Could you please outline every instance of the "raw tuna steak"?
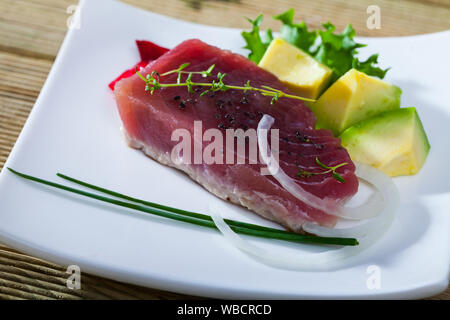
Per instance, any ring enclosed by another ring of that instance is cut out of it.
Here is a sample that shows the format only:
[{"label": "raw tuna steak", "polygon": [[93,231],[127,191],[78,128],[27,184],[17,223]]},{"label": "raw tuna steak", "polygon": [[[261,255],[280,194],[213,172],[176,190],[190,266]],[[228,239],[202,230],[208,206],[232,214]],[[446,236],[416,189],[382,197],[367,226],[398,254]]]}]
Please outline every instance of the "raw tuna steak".
[{"label": "raw tuna steak", "polygon": [[[211,127],[221,130],[225,136],[225,129],[256,129],[264,113],[276,119],[272,129],[279,129],[279,157],[281,169],[305,189],[320,198],[331,198],[340,204],[357,192],[358,182],[354,172],[355,168],[347,152],[328,130],[315,130],[315,117],[302,101],[281,97],[275,104],[271,104],[271,98],[252,91],[231,90],[200,95],[205,87],[194,87],[194,93],[189,93],[186,87],[163,88],[152,93],[145,91],[145,82],[135,75],[117,83],[115,90],[116,99],[125,132],[131,146],[138,149],[159,162],[183,171],[208,190],[221,198],[243,206],[294,231],[301,232],[303,222],[316,222],[325,226],[334,226],[337,218],[302,202],[289,193],[271,176],[260,175],[261,164],[178,164],[171,159],[172,148],[180,142],[171,140],[172,131],[183,128],[194,134],[194,120],[201,120],[203,132]],[[209,45],[197,40],[187,40],[148,65],[141,73],[145,76],[153,71],[162,74],[188,62],[187,71],[204,71],[214,63],[215,67],[211,77],[204,78],[200,75],[193,75],[193,82],[210,82],[216,78],[218,72],[227,73],[223,81],[229,85],[244,85],[249,79],[252,86],[257,87],[264,85],[289,92],[287,88],[273,75],[242,56]],[[345,184],[336,180],[331,173],[301,177],[296,176],[300,169],[311,172],[321,172],[325,171],[316,162],[316,157],[326,166],[334,166],[344,162],[349,163],[337,170],[345,180]],[[160,77],[161,83],[176,83],[177,74]],[[204,149],[211,142],[203,142]]]}]

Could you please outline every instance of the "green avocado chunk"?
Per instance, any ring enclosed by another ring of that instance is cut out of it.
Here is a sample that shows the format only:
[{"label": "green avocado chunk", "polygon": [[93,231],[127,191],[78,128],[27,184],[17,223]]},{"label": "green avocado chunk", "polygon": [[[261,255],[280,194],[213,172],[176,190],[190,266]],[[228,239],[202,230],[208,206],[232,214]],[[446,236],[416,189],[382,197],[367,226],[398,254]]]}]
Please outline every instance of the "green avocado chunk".
[{"label": "green avocado chunk", "polygon": [[401,89],[396,86],[376,78],[367,75],[355,69],[351,69],[339,79],[323,93],[317,101],[309,105],[316,116],[317,120],[316,128],[323,128],[331,130],[337,136],[347,128],[358,122],[376,115],[382,112],[400,108]]},{"label": "green avocado chunk", "polygon": [[371,165],[375,167],[390,176],[411,175],[416,174],[421,168],[425,161],[429,151],[430,145],[421,121],[415,108],[411,107],[384,112],[378,115],[360,122],[344,131],[340,137],[343,145],[349,153],[352,160]]}]

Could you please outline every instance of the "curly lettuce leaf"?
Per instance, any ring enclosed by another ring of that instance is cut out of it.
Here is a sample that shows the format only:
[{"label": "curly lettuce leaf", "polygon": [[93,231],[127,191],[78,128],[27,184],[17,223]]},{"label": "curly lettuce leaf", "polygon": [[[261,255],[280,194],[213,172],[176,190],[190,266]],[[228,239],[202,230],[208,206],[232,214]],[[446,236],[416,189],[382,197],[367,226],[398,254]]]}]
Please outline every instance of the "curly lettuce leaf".
[{"label": "curly lettuce leaf", "polygon": [[354,41],[355,31],[351,24],[347,25],[343,32],[339,34],[335,34],[336,27],[329,22],[322,25],[325,30],[319,30],[318,33],[321,41],[313,55],[315,59],[331,68],[333,71],[333,78],[331,82],[333,82],[352,68],[354,68],[369,75],[378,77],[382,80],[389,69],[384,70],[376,66],[378,63],[378,54],[374,54],[364,61],[360,61],[356,56],[358,52],[357,49],[367,46],[364,44],[358,43]]},{"label": "curly lettuce leaf", "polygon": [[[358,43],[354,41],[355,31],[351,24],[347,25],[342,33],[336,33],[336,27],[329,22],[323,24],[323,29],[309,31],[305,22],[297,23],[293,22],[295,12],[292,8],[285,12],[272,18],[281,22],[280,37],[311,55],[318,61],[329,67],[333,72],[332,83],[352,68],[354,68],[369,75],[383,79],[389,69],[381,69],[378,65],[378,54],[374,54],[364,61],[357,59],[358,48],[365,47],[365,44]],[[272,32],[269,28],[262,38],[260,35],[260,27],[263,17],[261,14],[254,20],[248,19],[252,24],[253,28],[250,32],[241,32],[247,44],[245,48],[250,49],[249,59],[257,63],[261,60],[270,43],[273,39]]]},{"label": "curly lettuce leaf", "polygon": [[260,30],[260,26],[264,17],[261,13],[255,20],[247,19],[252,25],[252,30],[248,32],[244,30],[241,34],[246,42],[246,46],[244,48],[248,49],[250,52],[248,56],[249,60],[258,63],[262,58],[270,43],[273,39],[272,31],[269,28],[261,38]]},{"label": "curly lettuce leaf", "polygon": [[367,45],[356,43],[353,39],[355,32],[352,25],[348,25],[341,34],[335,34],[336,27],[329,22],[322,25],[326,30],[318,30],[321,42],[313,55],[316,60],[328,66],[333,72],[332,83],[352,68],[355,59],[356,49]]},{"label": "curly lettuce leaf", "polygon": [[376,66],[378,63],[378,54],[372,54],[367,60],[363,61],[361,61],[356,58],[355,57],[352,63],[352,67],[356,69],[369,75],[375,76],[381,79],[383,79],[390,68],[384,69],[384,70]]},{"label": "curly lettuce leaf", "polygon": [[295,13],[294,9],[290,9],[285,12],[279,15],[273,17],[273,19],[281,21],[283,24],[280,30],[280,37],[290,43],[307,52],[311,53],[311,49],[313,46],[317,38],[317,32],[313,31],[309,31],[304,21],[298,24],[294,24],[293,21]]}]

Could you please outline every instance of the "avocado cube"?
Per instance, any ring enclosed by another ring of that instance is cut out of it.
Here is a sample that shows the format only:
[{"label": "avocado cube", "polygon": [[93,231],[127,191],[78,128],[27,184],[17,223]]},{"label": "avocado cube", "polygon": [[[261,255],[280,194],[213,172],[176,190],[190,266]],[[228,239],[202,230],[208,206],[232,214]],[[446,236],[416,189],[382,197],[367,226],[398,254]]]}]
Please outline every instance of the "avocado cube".
[{"label": "avocado cube", "polygon": [[280,38],[276,38],[270,44],[259,64],[259,66],[275,75],[294,93],[306,98],[315,99],[320,95],[331,79],[332,71],[331,69],[317,61],[311,56],[295,46]]},{"label": "avocado cube", "polygon": [[430,146],[429,142],[420,119],[415,108],[411,107],[384,112],[374,117],[362,121],[344,131],[341,136],[342,145],[346,148],[353,160],[374,166],[386,174],[390,176],[412,175],[417,173],[423,165],[429,152]]},{"label": "avocado cube", "polygon": [[400,108],[400,103],[401,89],[377,78],[369,76],[355,69],[351,69],[326,90],[318,100],[309,106],[317,117],[317,128],[323,128],[331,130],[336,136],[340,134],[347,128],[355,124],[360,121],[371,117],[382,112]]}]

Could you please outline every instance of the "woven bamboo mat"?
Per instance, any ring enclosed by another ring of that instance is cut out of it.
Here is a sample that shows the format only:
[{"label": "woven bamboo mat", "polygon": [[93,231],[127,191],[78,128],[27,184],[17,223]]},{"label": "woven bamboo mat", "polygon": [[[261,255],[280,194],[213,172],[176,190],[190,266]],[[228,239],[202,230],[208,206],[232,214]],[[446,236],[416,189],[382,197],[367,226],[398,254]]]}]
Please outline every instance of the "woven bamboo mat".
[{"label": "woven bamboo mat", "polygon": [[[376,36],[390,36],[407,35],[432,32],[450,29],[450,0],[364,0],[356,1],[338,0],[334,1],[316,0],[305,0],[300,2],[296,0],[245,0],[239,1],[227,0],[165,0],[162,7],[159,1],[124,0],[125,2],[166,15],[206,24],[239,27],[248,27],[242,16],[254,17],[260,11],[268,17],[291,7],[297,8],[297,18],[306,20],[311,27],[318,27],[321,22],[332,21],[340,30],[351,20],[359,35]],[[0,5],[0,168],[2,168],[7,157],[16,140],[41,89],[66,32],[67,10],[69,5],[76,4],[77,0],[1,0]],[[0,299],[168,299],[191,298],[182,295],[134,286],[86,274],[82,274],[82,286],[80,290],[71,290],[66,287],[67,274],[65,267],[23,254],[0,244]],[[379,5],[382,11],[382,28],[378,30],[370,30],[366,29],[367,7],[372,4]],[[450,299],[450,289],[434,299]],[[265,26],[278,27],[275,23],[266,18]]]}]

